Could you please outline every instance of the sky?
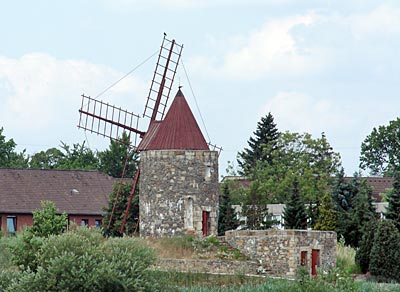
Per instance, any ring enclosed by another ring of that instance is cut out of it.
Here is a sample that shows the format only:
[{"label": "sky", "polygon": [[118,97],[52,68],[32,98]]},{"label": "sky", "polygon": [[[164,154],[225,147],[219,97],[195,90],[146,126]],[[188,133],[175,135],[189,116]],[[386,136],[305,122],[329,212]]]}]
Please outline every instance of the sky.
[{"label": "sky", "polygon": [[224,148],[219,158],[220,175],[224,175],[229,160],[236,165],[236,153],[243,150],[261,118],[271,111],[279,131],[310,133],[317,139],[323,131],[334,150],[340,153],[346,174],[351,175],[358,170],[361,143],[375,126],[385,125],[399,116],[400,62],[400,1],[348,0],[148,0],[128,0],[10,1],[0,0],[0,124],[7,139],[13,138],[20,150],[25,149],[30,154],[58,146],[63,142],[69,144],[85,142],[90,148],[102,150],[108,147],[109,140],[77,129],[82,94],[94,97],[132,70],[131,74],[98,98],[141,115],[147,98],[157,58],[153,57],[139,67],[142,62],[159,50],[164,32],[178,43],[184,45],[171,96],[172,98],[180,85],[207,141]]}]

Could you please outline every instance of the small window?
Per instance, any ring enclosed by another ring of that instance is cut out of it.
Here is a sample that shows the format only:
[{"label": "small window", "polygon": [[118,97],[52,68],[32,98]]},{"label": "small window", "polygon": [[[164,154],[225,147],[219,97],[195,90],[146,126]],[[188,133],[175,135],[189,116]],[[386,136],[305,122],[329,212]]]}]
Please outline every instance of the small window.
[{"label": "small window", "polygon": [[206,166],[205,172],[205,176],[206,178],[210,178],[211,176],[211,167],[210,166]]},{"label": "small window", "polygon": [[81,219],[81,226],[88,226],[88,219]]},{"label": "small window", "polygon": [[17,229],[17,225],[16,218],[15,216],[8,216],[7,219],[7,232],[11,234],[14,234],[15,233]]},{"label": "small window", "polygon": [[97,228],[101,228],[102,224],[102,220],[100,219],[96,219],[95,222],[95,227]]}]

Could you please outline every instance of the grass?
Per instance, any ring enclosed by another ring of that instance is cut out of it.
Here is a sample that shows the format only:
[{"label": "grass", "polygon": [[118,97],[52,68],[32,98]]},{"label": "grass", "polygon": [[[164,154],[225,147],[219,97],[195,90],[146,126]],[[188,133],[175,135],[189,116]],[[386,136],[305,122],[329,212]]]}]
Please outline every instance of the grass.
[{"label": "grass", "polygon": [[355,260],[356,250],[353,248],[345,245],[344,241],[341,238],[337,244],[337,266],[338,268],[346,273],[351,274],[360,274],[361,270],[359,266],[355,263]]}]

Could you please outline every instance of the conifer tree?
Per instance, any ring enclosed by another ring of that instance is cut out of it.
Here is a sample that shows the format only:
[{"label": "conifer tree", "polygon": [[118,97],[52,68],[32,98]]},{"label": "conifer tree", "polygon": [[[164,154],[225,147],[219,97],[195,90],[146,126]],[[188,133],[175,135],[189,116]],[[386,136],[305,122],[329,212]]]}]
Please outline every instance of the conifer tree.
[{"label": "conifer tree", "polygon": [[394,280],[400,282],[400,252],[399,254],[400,246],[400,235],[398,230],[392,220],[381,220],[378,224],[370,256],[370,274],[381,280],[390,281]]},{"label": "conifer tree", "polygon": [[319,216],[315,225],[313,229],[317,230],[326,231],[332,231],[336,230],[338,218],[336,209],[335,211],[331,196],[327,194],[325,194],[322,199],[322,203],[319,207]]},{"label": "conifer tree", "polygon": [[400,172],[395,172],[394,177],[393,185],[393,189],[391,193],[389,194],[387,199],[388,201],[388,206],[386,210],[386,214],[385,215],[387,219],[392,219],[395,224],[398,230],[400,230]]},{"label": "conifer tree", "polygon": [[362,229],[363,230],[362,235],[361,241],[360,242],[359,247],[356,251],[355,261],[360,267],[362,272],[365,273],[369,271],[370,263],[370,257],[371,251],[373,246],[374,238],[376,231],[378,220],[370,220],[372,221],[365,222]]},{"label": "conifer tree", "polygon": [[223,236],[227,230],[232,230],[238,227],[239,223],[237,218],[236,217],[235,210],[232,208],[230,196],[230,191],[228,183],[224,183],[222,186],[222,190],[219,201],[219,207],[218,230],[218,234],[219,236]]},{"label": "conifer tree", "polygon": [[260,122],[258,122],[256,131],[253,133],[255,137],[250,137],[248,141],[249,148],[245,148],[244,151],[238,153],[238,164],[241,169],[241,174],[247,175],[252,172],[258,162],[266,162],[272,165],[273,157],[272,153],[277,149],[277,140],[279,136],[279,133],[274,122],[274,118],[270,112],[266,117],[262,117]]},{"label": "conifer tree", "polygon": [[288,202],[287,200],[283,213],[284,221],[284,225],[286,229],[307,229],[307,216],[306,209],[304,203],[301,199],[299,191],[297,178],[293,183],[293,188]]}]

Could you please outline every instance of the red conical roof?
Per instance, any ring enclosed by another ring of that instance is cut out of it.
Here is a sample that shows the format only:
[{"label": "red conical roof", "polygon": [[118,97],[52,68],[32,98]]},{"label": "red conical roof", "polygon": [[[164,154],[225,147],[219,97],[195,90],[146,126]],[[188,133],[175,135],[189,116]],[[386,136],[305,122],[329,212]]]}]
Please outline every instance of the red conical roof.
[{"label": "red conical roof", "polygon": [[209,148],[188,104],[181,90],[178,91],[163,121],[159,122],[153,122],[150,126],[148,131],[139,146],[139,150],[209,150]]}]

